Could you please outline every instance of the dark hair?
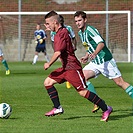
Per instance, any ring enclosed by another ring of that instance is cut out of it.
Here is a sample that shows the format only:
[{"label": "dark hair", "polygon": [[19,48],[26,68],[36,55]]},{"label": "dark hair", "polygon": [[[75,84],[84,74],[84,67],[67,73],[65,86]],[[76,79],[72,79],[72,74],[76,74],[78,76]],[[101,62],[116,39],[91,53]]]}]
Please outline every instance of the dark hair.
[{"label": "dark hair", "polygon": [[64,17],[61,15],[59,15],[60,19],[60,22],[63,26],[64,22]]},{"label": "dark hair", "polygon": [[54,16],[59,15],[53,10],[51,11],[50,12],[46,14],[44,18],[46,19],[51,17]]},{"label": "dark hair", "polygon": [[59,23],[60,23],[63,28],[64,26],[64,17],[61,15],[59,15]]},{"label": "dark hair", "polygon": [[82,11],[77,11],[74,15],[74,17],[79,17],[81,14],[81,16],[83,19],[87,18],[86,13]]}]

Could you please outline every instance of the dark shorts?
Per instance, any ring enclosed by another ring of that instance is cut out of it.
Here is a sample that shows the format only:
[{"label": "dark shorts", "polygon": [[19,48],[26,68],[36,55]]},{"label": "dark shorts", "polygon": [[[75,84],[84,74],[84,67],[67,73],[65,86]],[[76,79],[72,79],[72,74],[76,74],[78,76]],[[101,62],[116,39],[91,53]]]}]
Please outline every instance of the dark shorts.
[{"label": "dark shorts", "polygon": [[63,68],[59,68],[55,70],[49,75],[50,78],[55,80],[56,81],[60,84],[65,82],[66,81],[67,81],[72,84],[77,91],[84,90],[86,88],[86,84],[84,75],[82,71],[82,69],[78,70],[64,70]]},{"label": "dark shorts", "polygon": [[46,52],[46,49],[45,45],[40,46],[39,44],[38,47],[37,45],[35,51],[39,53],[40,52],[44,52],[42,53]]}]

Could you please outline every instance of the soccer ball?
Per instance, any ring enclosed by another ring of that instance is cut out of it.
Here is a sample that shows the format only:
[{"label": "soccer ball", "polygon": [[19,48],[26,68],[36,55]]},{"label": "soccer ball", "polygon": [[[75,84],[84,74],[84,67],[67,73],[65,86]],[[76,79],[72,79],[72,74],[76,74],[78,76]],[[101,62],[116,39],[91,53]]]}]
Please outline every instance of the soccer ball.
[{"label": "soccer ball", "polygon": [[0,118],[3,118],[8,119],[12,112],[12,109],[10,105],[6,103],[1,103],[0,106]]}]

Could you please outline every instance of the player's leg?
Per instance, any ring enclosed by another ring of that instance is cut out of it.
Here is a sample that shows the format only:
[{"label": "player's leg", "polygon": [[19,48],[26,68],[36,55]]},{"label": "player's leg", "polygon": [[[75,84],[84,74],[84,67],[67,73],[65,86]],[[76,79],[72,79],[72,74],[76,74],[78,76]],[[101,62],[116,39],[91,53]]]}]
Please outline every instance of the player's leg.
[{"label": "player's leg", "polygon": [[[96,94],[97,94],[94,87],[92,83],[88,81],[86,84],[87,84],[87,90],[88,90]],[[95,104],[94,103],[94,107],[92,111],[93,113],[97,112],[100,108]]]},{"label": "player's leg", "polygon": [[87,99],[101,108],[103,112],[104,112],[102,117],[101,120],[103,121],[107,121],[109,116],[110,115],[112,111],[112,107],[106,105],[104,101],[94,93],[89,91],[90,90],[85,89],[86,87],[86,85],[83,73],[81,73],[83,72],[79,70],[74,72],[73,70],[73,75],[74,75],[78,78],[72,78],[72,77],[68,80],[75,88],[79,94],[83,97]]},{"label": "player's leg", "polygon": [[6,69],[6,75],[9,75],[10,73],[10,71],[6,60],[4,59],[3,58],[2,63],[5,67]]},{"label": "player's leg", "polygon": [[[86,81],[87,86],[87,90],[88,90],[96,94],[97,94],[95,89],[93,85],[92,85],[90,81],[87,81],[90,79],[95,77],[96,75],[97,74],[93,71],[97,71],[94,69],[95,67],[93,69],[93,64],[89,63],[91,64],[86,65],[83,69],[83,71]],[[92,111],[94,113],[98,111],[99,109],[100,108],[96,105],[94,105],[94,107]]]},{"label": "player's leg", "polygon": [[38,51],[36,51],[34,56],[32,64],[34,65],[34,63],[35,65],[38,59]]},{"label": "player's leg", "polygon": [[38,54],[40,53],[41,49],[38,45],[37,45],[35,49],[35,53],[32,64],[34,65],[34,63],[35,65],[38,59]]},{"label": "player's leg", "polygon": [[97,77],[98,73],[99,75],[99,71],[96,71],[98,70],[94,67],[93,63],[90,63],[83,68],[83,73],[85,77],[85,79],[87,83],[88,86],[89,84],[91,85],[87,87],[88,91],[89,89],[90,91],[95,93],[96,95],[96,91],[94,87],[88,80],[92,78]]},{"label": "player's leg", "polygon": [[52,116],[63,113],[64,111],[60,104],[58,93],[56,89],[53,85],[58,82],[56,82],[56,81],[48,77],[49,78],[46,78],[45,82],[44,80],[44,85],[47,90],[47,91],[52,102],[53,102],[54,108],[50,111],[46,113],[45,112],[45,116]]},{"label": "player's leg", "polygon": [[128,83],[124,81],[121,75],[121,73],[118,68],[114,59],[110,59],[112,60],[105,62],[103,66],[100,67],[102,68],[103,67],[102,71],[101,69],[102,74],[110,79],[114,79],[112,80],[120,87],[125,90],[128,95],[132,98],[133,98],[133,86]]},{"label": "player's leg", "polygon": [[42,49],[42,51],[44,54],[46,62],[49,62],[50,61],[46,51],[46,47],[44,46]]},{"label": "player's leg", "polygon": [[106,121],[107,122],[109,117],[113,110],[111,106],[107,106],[107,104],[103,101],[105,100],[103,100],[95,94],[94,93],[89,91],[90,90],[86,90],[86,92],[83,91],[85,90],[81,90],[80,92],[79,90],[79,94],[93,103],[102,109],[103,113],[101,120],[102,121]]},{"label": "player's leg", "polygon": [[49,58],[45,50],[44,53],[44,54],[46,62],[49,62]]},{"label": "player's leg", "polygon": [[[54,84],[63,82],[62,78],[64,77],[61,75],[60,75],[62,72],[62,70],[61,69],[57,69],[57,70],[53,72],[49,75],[50,76],[46,78],[44,82],[44,85],[47,91],[52,102],[53,102],[54,108],[50,111],[46,113],[45,112],[45,116],[53,116],[58,114],[62,114],[64,111],[60,104],[58,93],[55,87],[54,88]],[[59,73],[60,71],[60,74]]]},{"label": "player's leg", "polygon": [[[86,81],[87,87],[87,89],[96,94],[96,91],[94,87],[91,83],[91,82],[87,80],[89,79],[88,76],[89,74],[93,72],[94,71],[87,71],[83,71]],[[86,74],[85,72],[86,72],[88,73]],[[95,75],[95,74],[94,73],[94,75]]]},{"label": "player's leg", "polygon": [[10,73],[10,72],[7,61],[3,58],[2,54],[0,54],[0,60],[4,66],[6,70],[6,75],[9,75]]},{"label": "player's leg", "polygon": [[119,77],[112,80],[120,87],[125,90],[128,95],[132,98],[133,98],[133,86],[128,83],[124,81],[122,77]]}]

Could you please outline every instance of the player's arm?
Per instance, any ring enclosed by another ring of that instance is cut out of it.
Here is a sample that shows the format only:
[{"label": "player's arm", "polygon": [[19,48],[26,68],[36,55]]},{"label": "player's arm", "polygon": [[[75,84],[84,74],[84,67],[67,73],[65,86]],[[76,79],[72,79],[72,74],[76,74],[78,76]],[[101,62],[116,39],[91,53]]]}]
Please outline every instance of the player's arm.
[{"label": "player's arm", "polygon": [[38,43],[36,34],[34,32],[34,36],[35,44],[37,44]]},{"label": "player's arm", "polygon": [[86,63],[87,63],[89,55],[87,51],[85,55],[85,56],[80,59],[81,63],[85,64]]},{"label": "player's arm", "polygon": [[47,38],[47,34],[43,31],[44,36],[43,40],[45,40]]},{"label": "player's arm", "polygon": [[100,51],[104,48],[104,43],[102,42],[100,42],[97,46],[95,51],[93,53],[89,54],[89,57],[91,60],[95,58]]},{"label": "player's arm", "polygon": [[50,62],[44,64],[44,69],[46,70],[58,59],[61,54],[61,52],[59,51],[58,51],[54,52],[54,53],[50,61]]},{"label": "player's arm", "polygon": [[44,40],[48,37],[46,36],[42,39]]},{"label": "player's arm", "polygon": [[97,47],[94,53],[96,55],[104,48],[104,44],[105,43],[101,42],[97,45]]},{"label": "player's arm", "polygon": [[45,37],[39,40],[40,44],[44,42],[43,41],[47,38],[47,36],[43,36]]},{"label": "player's arm", "polygon": [[42,30],[41,32],[43,33],[43,39],[42,36],[39,40],[39,43],[42,44],[45,40],[47,37],[46,33]]},{"label": "player's arm", "polygon": [[[93,53],[89,54],[89,56],[92,61],[103,48],[105,44],[104,44],[104,41],[103,38],[100,36],[99,32],[97,30],[91,29],[93,31],[89,32],[89,35],[95,42],[97,44],[97,46],[95,50]],[[90,33],[92,33],[90,34]],[[91,35],[92,34],[92,35]]]}]

